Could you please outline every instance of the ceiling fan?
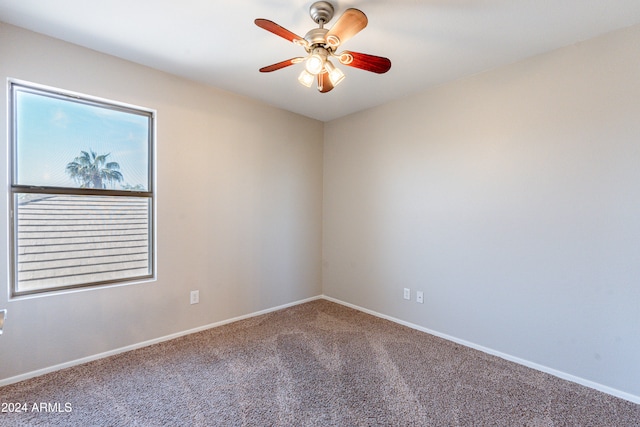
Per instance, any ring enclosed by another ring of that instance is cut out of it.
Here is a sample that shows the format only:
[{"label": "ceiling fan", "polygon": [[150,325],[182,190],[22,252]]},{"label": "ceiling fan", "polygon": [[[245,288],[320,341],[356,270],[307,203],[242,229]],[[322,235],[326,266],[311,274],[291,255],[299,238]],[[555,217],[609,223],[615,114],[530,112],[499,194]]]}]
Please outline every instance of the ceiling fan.
[{"label": "ceiling fan", "polygon": [[310,88],[316,80],[318,90],[322,93],[329,92],[345,78],[344,73],[333,65],[329,58],[336,58],[338,62],[344,65],[380,74],[387,72],[391,66],[391,62],[388,58],[345,50],[339,53],[335,53],[344,43],[366,27],[368,21],[366,15],[360,10],[353,8],[349,8],[340,16],[331,29],[325,29],[324,25],[332,19],[334,12],[332,4],[326,1],[316,1],[311,6],[309,11],[311,18],[320,26],[311,30],[303,37],[297,35],[275,23],[266,19],[258,19],[254,21],[256,25],[283,38],[303,47],[308,56],[292,58],[261,68],[259,72],[272,72],[294,64],[305,62],[305,67],[298,77],[300,83]]}]

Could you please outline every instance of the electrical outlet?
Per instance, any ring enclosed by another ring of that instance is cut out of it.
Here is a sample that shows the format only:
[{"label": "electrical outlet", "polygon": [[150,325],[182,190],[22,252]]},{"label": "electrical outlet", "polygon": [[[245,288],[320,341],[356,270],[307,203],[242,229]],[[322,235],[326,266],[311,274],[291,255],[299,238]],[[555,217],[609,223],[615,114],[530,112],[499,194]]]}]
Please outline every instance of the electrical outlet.
[{"label": "electrical outlet", "polygon": [[4,322],[7,316],[7,310],[5,309],[1,310],[0,311],[0,336],[3,332]]},{"label": "electrical outlet", "polygon": [[419,303],[424,303],[424,300],[423,291],[417,291],[416,294],[416,302]]},{"label": "electrical outlet", "polygon": [[199,290],[195,290],[190,292],[190,304],[195,304],[199,303]]},{"label": "electrical outlet", "polygon": [[410,300],[411,298],[411,292],[409,288],[404,288],[404,292],[403,297],[405,300]]}]

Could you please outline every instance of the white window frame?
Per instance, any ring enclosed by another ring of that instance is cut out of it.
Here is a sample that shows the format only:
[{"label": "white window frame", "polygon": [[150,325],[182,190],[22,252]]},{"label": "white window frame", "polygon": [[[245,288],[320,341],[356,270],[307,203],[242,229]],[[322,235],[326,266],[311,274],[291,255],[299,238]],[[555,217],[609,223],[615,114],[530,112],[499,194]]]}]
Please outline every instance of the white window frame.
[{"label": "white window frame", "polygon": [[[155,183],[156,111],[146,108],[69,91],[36,84],[15,79],[8,79],[8,131],[9,203],[9,280],[10,298],[28,296],[53,294],[65,291],[144,282],[156,279],[156,198]],[[15,214],[17,194],[28,194],[32,193],[52,195],[95,196],[111,198],[142,198],[148,200],[148,249],[148,274],[135,275],[130,277],[84,282],[71,285],[49,286],[45,288],[32,290],[19,290],[18,285],[18,264],[19,260],[18,241],[18,218]],[[17,184],[17,114],[16,95],[18,91],[29,92],[72,102],[95,106],[148,117],[149,121],[148,136],[148,187],[145,192],[138,189],[128,190],[34,186]]]}]

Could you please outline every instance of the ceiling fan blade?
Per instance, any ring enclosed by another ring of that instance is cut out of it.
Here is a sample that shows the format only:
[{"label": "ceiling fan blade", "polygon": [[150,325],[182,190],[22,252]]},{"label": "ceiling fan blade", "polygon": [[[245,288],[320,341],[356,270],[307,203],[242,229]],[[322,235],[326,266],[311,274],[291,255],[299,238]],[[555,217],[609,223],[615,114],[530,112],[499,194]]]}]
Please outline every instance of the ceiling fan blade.
[{"label": "ceiling fan blade", "polygon": [[274,64],[260,68],[259,72],[270,72],[278,70],[297,63],[301,62],[306,58],[300,57],[295,57],[297,58],[293,58]]},{"label": "ceiling fan blade", "polygon": [[391,62],[388,58],[350,51],[345,51],[338,55],[341,64],[380,74],[386,73],[391,67]]},{"label": "ceiling fan blade", "polygon": [[365,14],[360,10],[353,8],[349,8],[339,18],[325,36],[326,38],[327,44],[335,49],[336,48],[351,38],[367,26],[368,20]]},{"label": "ceiling fan blade", "polygon": [[266,30],[296,44],[307,46],[308,42],[303,38],[299,36],[279,25],[269,20],[265,19],[255,19],[255,23],[257,26]]},{"label": "ceiling fan blade", "polygon": [[318,91],[322,93],[326,93],[330,91],[334,88],[334,86],[329,78],[329,73],[325,72],[323,72],[317,75],[318,83]]}]

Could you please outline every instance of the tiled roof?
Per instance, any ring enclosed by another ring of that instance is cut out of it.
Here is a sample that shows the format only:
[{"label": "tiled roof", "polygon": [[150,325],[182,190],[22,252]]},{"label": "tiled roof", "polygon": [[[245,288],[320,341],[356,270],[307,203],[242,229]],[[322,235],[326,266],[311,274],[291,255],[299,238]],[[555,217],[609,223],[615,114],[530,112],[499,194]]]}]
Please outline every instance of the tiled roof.
[{"label": "tiled roof", "polygon": [[149,199],[129,197],[121,198],[97,196],[27,194],[18,203],[18,280],[20,292],[47,287],[60,287],[149,274]]}]

